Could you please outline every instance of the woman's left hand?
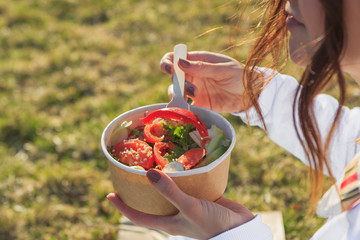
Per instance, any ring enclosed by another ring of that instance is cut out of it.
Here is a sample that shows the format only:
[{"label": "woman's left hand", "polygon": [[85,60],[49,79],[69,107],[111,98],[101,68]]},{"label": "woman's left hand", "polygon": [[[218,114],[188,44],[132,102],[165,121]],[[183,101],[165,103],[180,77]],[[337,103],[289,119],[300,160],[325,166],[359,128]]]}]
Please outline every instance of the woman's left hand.
[{"label": "woman's left hand", "polygon": [[137,225],[164,231],[172,235],[180,235],[198,239],[208,239],[225,231],[243,224],[253,219],[254,215],[244,206],[228,199],[222,196],[214,202],[207,201],[198,199],[188,195],[179,189],[169,176],[159,170],[151,169],[147,173],[148,178],[155,189],[174,205],[179,211],[176,215],[166,216],[159,216],[143,213],[133,209],[122,202],[118,195],[111,193],[107,197],[117,209]]}]

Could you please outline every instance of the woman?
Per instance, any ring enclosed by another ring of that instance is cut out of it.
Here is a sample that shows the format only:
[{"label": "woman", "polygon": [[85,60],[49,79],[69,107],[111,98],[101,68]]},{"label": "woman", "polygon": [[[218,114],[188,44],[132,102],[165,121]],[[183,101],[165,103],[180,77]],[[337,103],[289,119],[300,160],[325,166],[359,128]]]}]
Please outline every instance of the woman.
[{"label": "woman", "polygon": [[[359,182],[356,177],[360,168],[358,164],[360,157],[360,108],[351,109],[342,106],[345,100],[345,79],[343,74],[347,72],[360,84],[360,29],[358,25],[360,21],[360,0],[272,0],[267,2],[269,18],[251,52],[245,67],[227,56],[206,52],[190,52],[187,60],[180,60],[178,64],[186,74],[188,96],[192,98],[194,104],[209,108],[218,112],[230,112],[241,117],[248,124],[260,126],[265,129],[272,140],[296,156],[313,169],[310,173],[312,185],[311,203],[316,204],[320,198],[324,172],[338,181],[324,196],[319,204],[318,213],[330,219],[311,239],[360,239],[360,213]],[[254,215],[244,206],[222,197],[214,202],[199,200],[185,194],[176,186],[166,174],[155,170],[149,170],[147,176],[155,188],[179,209],[179,214],[172,216],[159,217],[140,213],[129,208],[115,194],[109,194],[108,199],[126,216],[136,224],[165,231],[173,235],[180,235],[200,239],[272,239],[272,234],[259,215]],[[304,73],[299,83],[289,76],[279,74],[273,70],[255,67],[268,55],[273,56],[274,66],[278,61],[284,41],[288,41],[288,48],[291,59],[297,64],[305,67]],[[336,78],[340,91],[339,102],[328,95],[319,94],[332,78]],[[163,72],[173,73],[172,53],[168,53],[162,58],[161,67]],[[350,195],[346,191],[348,186],[354,186]],[[287,32],[291,33],[287,39]]]}]

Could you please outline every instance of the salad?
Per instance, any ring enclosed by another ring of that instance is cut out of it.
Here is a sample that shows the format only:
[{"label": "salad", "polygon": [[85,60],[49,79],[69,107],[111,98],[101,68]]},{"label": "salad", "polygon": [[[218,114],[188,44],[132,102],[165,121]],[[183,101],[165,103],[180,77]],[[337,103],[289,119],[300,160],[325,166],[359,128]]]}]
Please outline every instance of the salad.
[{"label": "salad", "polygon": [[187,110],[179,108],[164,108],[155,111],[140,119],[141,124],[134,127],[132,122],[125,121],[111,133],[111,146],[107,148],[109,152],[116,160],[133,168],[145,170],[152,168],[156,168],[165,171],[182,171],[204,166],[209,164],[221,156],[228,148],[230,144],[230,140],[223,135],[223,131],[213,124],[209,130],[201,119],[191,112]]}]

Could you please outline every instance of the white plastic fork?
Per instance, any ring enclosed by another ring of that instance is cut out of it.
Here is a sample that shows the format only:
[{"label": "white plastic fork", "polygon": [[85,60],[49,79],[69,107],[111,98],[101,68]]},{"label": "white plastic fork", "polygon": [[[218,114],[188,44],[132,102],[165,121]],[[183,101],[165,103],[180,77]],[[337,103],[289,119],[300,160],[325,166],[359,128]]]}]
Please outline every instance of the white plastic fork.
[{"label": "white plastic fork", "polygon": [[167,105],[167,107],[176,107],[186,109],[186,110],[190,110],[190,108],[189,104],[185,101],[184,96],[185,74],[178,66],[178,62],[179,58],[186,59],[187,57],[187,46],[184,44],[179,44],[174,47],[174,72],[172,80],[173,80],[173,95],[172,99]]}]

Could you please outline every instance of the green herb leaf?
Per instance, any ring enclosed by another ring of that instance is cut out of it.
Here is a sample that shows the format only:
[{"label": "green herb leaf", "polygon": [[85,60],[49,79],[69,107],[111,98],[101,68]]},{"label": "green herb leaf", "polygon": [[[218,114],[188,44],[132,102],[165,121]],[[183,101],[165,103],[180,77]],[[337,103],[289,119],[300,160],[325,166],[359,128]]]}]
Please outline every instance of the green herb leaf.
[{"label": "green herb leaf", "polygon": [[175,148],[169,153],[165,154],[164,157],[168,159],[170,161],[176,160],[178,158],[183,154],[189,150],[194,148],[198,148],[198,146],[189,135],[189,132],[193,131],[196,128],[192,125],[187,123],[186,125],[179,125],[178,122],[174,122],[170,121],[168,125],[163,124],[164,128],[168,133],[164,141],[169,141],[175,144]]},{"label": "green herb leaf", "polygon": [[134,135],[140,137],[142,137],[143,136],[142,132],[138,129],[130,129],[130,132]]}]

